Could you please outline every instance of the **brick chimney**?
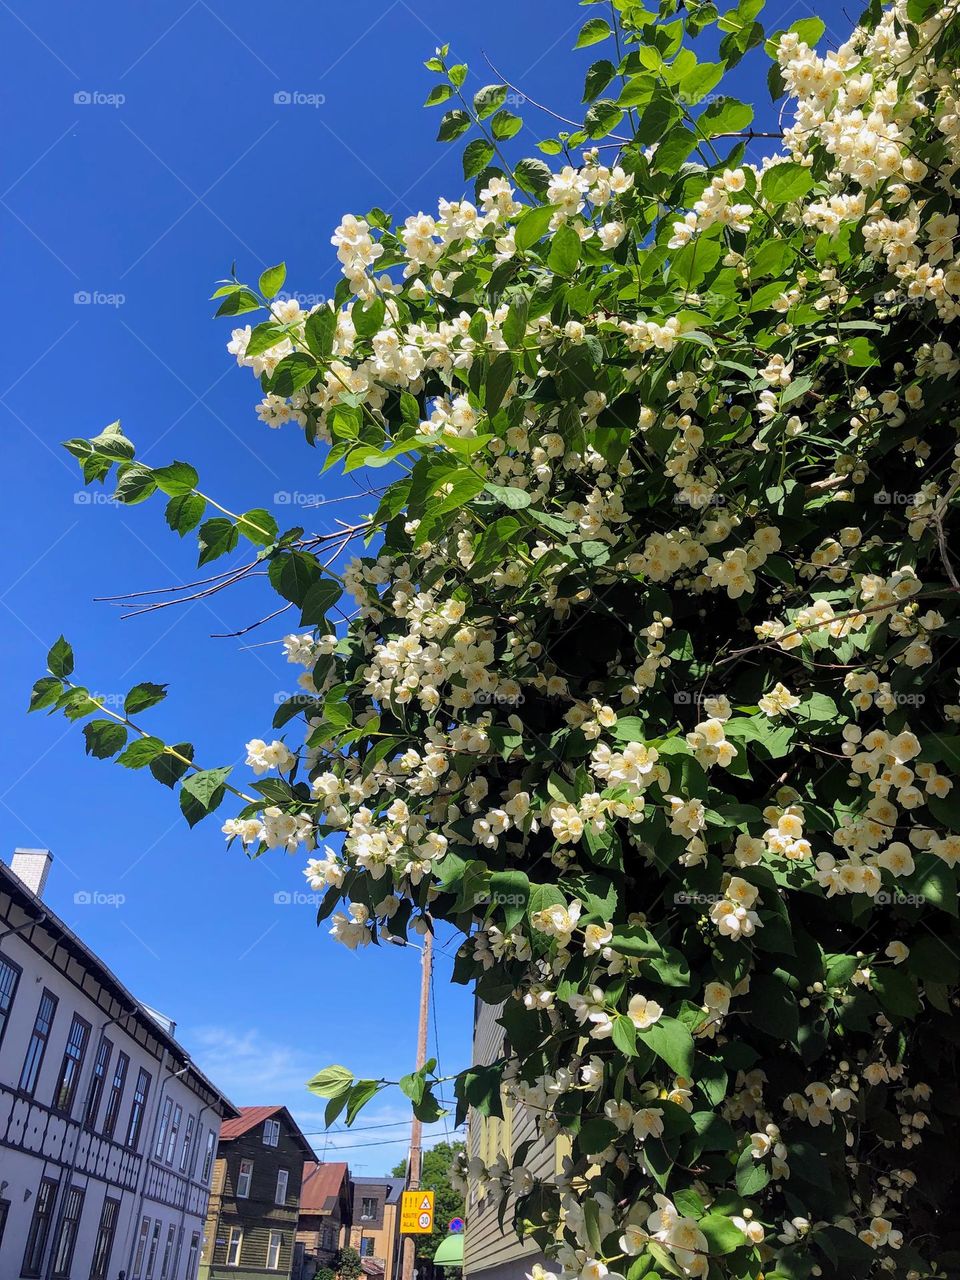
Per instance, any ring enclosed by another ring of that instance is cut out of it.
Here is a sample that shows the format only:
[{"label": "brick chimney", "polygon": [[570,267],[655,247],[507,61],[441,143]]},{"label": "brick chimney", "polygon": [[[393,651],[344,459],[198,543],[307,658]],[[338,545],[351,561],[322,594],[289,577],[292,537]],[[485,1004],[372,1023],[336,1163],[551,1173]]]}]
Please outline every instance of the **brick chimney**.
[{"label": "brick chimney", "polygon": [[9,867],[26,887],[39,898],[41,899],[53,858],[49,850],[43,849],[16,848]]}]

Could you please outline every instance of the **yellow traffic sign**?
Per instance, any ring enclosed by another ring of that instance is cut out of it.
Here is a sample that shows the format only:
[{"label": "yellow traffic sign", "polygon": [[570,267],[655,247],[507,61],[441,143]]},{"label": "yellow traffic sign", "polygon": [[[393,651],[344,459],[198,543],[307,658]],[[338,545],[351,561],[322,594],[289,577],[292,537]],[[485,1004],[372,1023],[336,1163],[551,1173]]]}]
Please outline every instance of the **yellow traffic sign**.
[{"label": "yellow traffic sign", "polygon": [[400,1229],[402,1234],[431,1234],[433,1229],[435,1192],[427,1190],[404,1191],[402,1195]]}]

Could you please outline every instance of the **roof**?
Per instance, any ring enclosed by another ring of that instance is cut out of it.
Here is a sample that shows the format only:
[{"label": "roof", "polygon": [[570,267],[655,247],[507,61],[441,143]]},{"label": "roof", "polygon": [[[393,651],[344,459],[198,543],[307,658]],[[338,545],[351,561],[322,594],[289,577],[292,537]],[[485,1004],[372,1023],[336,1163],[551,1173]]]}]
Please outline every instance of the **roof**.
[{"label": "roof", "polygon": [[361,1267],[365,1275],[373,1277],[384,1275],[384,1265],[372,1258],[365,1257],[361,1259]]},{"label": "roof", "polygon": [[364,1187],[376,1187],[385,1188],[387,1192],[386,1203],[398,1203],[405,1188],[405,1179],[396,1177],[355,1177],[351,1180],[355,1186]]},{"label": "roof", "polygon": [[321,1163],[309,1160],[304,1166],[300,1198],[300,1214],[322,1214],[331,1212],[337,1203],[345,1182],[349,1182],[349,1174],[348,1165],[344,1162]]},{"label": "roof", "polygon": [[287,1108],[281,1105],[240,1107],[235,1118],[226,1121],[221,1127],[220,1142],[235,1140],[251,1131],[268,1119],[275,1118],[284,1122],[294,1140],[303,1152],[307,1160],[315,1161],[315,1153],[296,1123]]},{"label": "roof", "polygon": [[163,1025],[156,1020],[156,1015],[124,986],[108,966],[39,898],[25,884],[5,863],[0,862],[0,891],[7,895],[37,926],[53,936],[58,945],[62,947],[89,972],[91,976],[123,1006],[127,1017],[139,1023],[168,1050],[189,1076],[220,1101],[222,1114],[225,1120],[240,1113],[223,1093],[194,1063],[185,1049]]}]

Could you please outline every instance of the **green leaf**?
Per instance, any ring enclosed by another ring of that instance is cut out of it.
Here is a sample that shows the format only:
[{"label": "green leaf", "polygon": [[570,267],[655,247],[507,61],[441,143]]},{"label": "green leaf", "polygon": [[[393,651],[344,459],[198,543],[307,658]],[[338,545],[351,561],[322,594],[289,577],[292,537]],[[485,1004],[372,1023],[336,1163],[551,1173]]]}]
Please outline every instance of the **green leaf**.
[{"label": "green leaf", "polygon": [[182,537],[196,527],[203,517],[206,507],[206,500],[198,494],[184,494],[173,497],[166,506],[165,517],[167,524]]},{"label": "green leaf", "polygon": [[440,105],[450,99],[453,93],[453,87],[448,84],[442,83],[434,86],[430,91],[424,103],[425,108]]},{"label": "green leaf", "polygon": [[506,393],[514,378],[514,368],[513,359],[509,353],[500,353],[491,360],[484,381],[484,407],[491,416],[500,408]]},{"label": "green leaf", "polygon": [[591,65],[586,74],[583,96],[582,100],[585,104],[596,98],[598,94],[602,92],[613,79],[616,74],[616,67],[612,62],[606,59],[601,59]]},{"label": "green leaf", "polygon": [[270,388],[273,394],[288,397],[311,382],[318,373],[316,361],[313,356],[301,351],[296,351],[283,358],[277,366],[270,380]]},{"label": "green leaf", "polygon": [[382,329],[386,310],[384,299],[378,296],[369,302],[358,300],[354,305],[351,311],[351,317],[357,337],[368,338],[372,337]]},{"label": "green leaf", "polygon": [[522,127],[523,121],[520,117],[506,110],[500,110],[493,118],[490,126],[493,136],[498,140],[507,140],[515,136]]},{"label": "green leaf", "polygon": [[456,108],[445,113],[441,121],[437,136],[437,140],[441,142],[449,142],[459,137],[469,129],[471,124],[470,116],[463,110]]},{"label": "green leaf", "polygon": [[637,1056],[637,1030],[630,1018],[624,1015],[619,1015],[613,1020],[612,1039],[614,1044],[624,1055],[632,1057]]},{"label": "green leaf", "polygon": [[306,1083],[306,1088],[317,1096],[333,1098],[349,1092],[354,1082],[354,1074],[343,1066],[333,1065],[320,1071]]},{"label": "green leaf", "polygon": [[698,117],[697,123],[701,130],[712,136],[746,130],[753,121],[754,111],[752,107],[731,97],[720,97],[712,102]]},{"label": "green leaf", "polygon": [[28,711],[34,711],[55,705],[63,691],[63,686],[57,678],[50,676],[38,679],[32,688]]},{"label": "green leaf", "polygon": [[135,505],[149,498],[156,490],[158,486],[151,469],[140,464],[134,463],[125,465],[119,474],[114,496],[117,501],[127,505]]},{"label": "green leaf", "polygon": [[485,491],[489,493],[506,507],[515,510],[523,509],[530,505],[531,499],[527,491],[511,486],[504,486],[491,483],[487,483],[483,486]]},{"label": "green leaf", "polygon": [[164,785],[173,788],[177,782],[190,767],[189,761],[193,759],[194,749],[191,743],[178,743],[167,749],[149,764],[150,770],[156,779]]},{"label": "green leaf", "polygon": [[682,102],[688,107],[698,105],[716,86],[722,78],[725,68],[723,63],[704,62],[698,64],[680,80],[679,95]]},{"label": "green leaf", "polygon": [[494,155],[494,146],[485,138],[479,138],[470,142],[465,149],[463,155],[463,172],[466,179],[474,177],[483,171],[490,162]]},{"label": "green leaf", "polygon": [[342,588],[336,581],[328,577],[322,577],[309,586],[303,599],[301,619],[301,626],[318,626],[342,596]]},{"label": "green leaf", "polygon": [[124,711],[127,716],[133,716],[159,703],[166,697],[167,685],[145,682],[137,685],[127,693],[124,703]]},{"label": "green leaf", "polygon": [[179,461],[175,461],[167,466],[154,469],[153,476],[157,486],[163,493],[169,496],[179,496],[189,494],[198,485],[199,479],[197,471],[189,464]]},{"label": "green leaf", "polygon": [[806,195],[814,185],[814,178],[810,169],[796,162],[779,163],[765,172],[761,180],[760,191],[762,198],[770,204],[779,205],[795,201]]},{"label": "green leaf", "polygon": [[754,1159],[750,1146],[739,1157],[736,1167],[735,1181],[737,1190],[741,1196],[750,1197],[757,1195],[770,1181],[770,1172],[766,1165],[760,1160]]},{"label": "green leaf", "polygon": [[699,1220],[698,1226],[706,1238],[711,1255],[721,1255],[730,1253],[747,1243],[747,1239],[742,1231],[727,1217],[720,1213],[710,1213]]},{"label": "green leaf", "polygon": [[587,21],[580,31],[573,49],[578,49],[590,46],[606,39],[612,35],[612,29],[607,21],[601,18],[594,18]]},{"label": "green leaf", "polygon": [[608,99],[599,99],[588,109],[584,121],[584,130],[591,139],[598,140],[604,137],[619,125],[623,117],[623,107],[618,103]]},{"label": "green leaf", "polygon": [[539,240],[546,233],[555,210],[552,205],[534,207],[528,210],[519,217],[515,225],[514,241],[518,251],[522,252],[528,249]]},{"label": "green leaf", "polygon": [[198,537],[200,549],[199,565],[203,565],[235,549],[239,541],[237,528],[231,520],[221,517],[217,517],[205,522],[200,529]]},{"label": "green leaf", "polygon": [[117,758],[117,763],[131,769],[139,769],[149,764],[156,759],[163,753],[165,744],[158,738],[150,736],[134,739]]},{"label": "green leaf", "polygon": [[256,545],[263,546],[269,545],[276,541],[279,532],[277,522],[269,512],[263,509],[256,509],[249,511],[239,518],[236,528],[239,533]]},{"label": "green leaf", "polygon": [[579,262],[581,249],[580,237],[570,225],[564,224],[558,229],[553,238],[546,265],[556,274],[567,277],[574,273]]},{"label": "green leaf", "polygon": [[508,87],[503,84],[484,85],[474,96],[473,103],[475,112],[480,120],[484,120],[495,113],[503,104],[506,98]]},{"label": "green leaf", "polygon": [[639,1039],[679,1075],[692,1076],[695,1047],[691,1033],[683,1023],[674,1018],[664,1016],[651,1026],[639,1032]]},{"label": "green leaf", "polygon": [[74,669],[74,661],[73,650],[62,634],[47,653],[47,666],[53,676],[63,679],[69,678]]},{"label": "green leaf", "polygon": [[127,738],[127,731],[125,726],[113,720],[105,719],[95,719],[87,723],[83,728],[86,753],[97,758],[108,758],[114,755],[125,746]]},{"label": "green leaf", "polygon": [[180,796],[181,807],[191,827],[218,807],[225,795],[225,781],[231,771],[231,767],[222,767],[214,769],[199,771],[185,778],[181,785]]},{"label": "green leaf", "polygon": [[305,322],[305,340],[311,352],[321,360],[325,361],[329,359],[332,353],[337,323],[337,313],[325,304],[317,310],[310,313]]},{"label": "green leaf", "polygon": [[551,170],[544,162],[536,158],[524,158],[519,161],[514,169],[514,177],[518,187],[525,192],[536,195],[545,192],[550,183],[552,176]]},{"label": "green leaf", "polygon": [[268,299],[273,298],[282,288],[286,278],[286,267],[283,262],[264,271],[259,277],[259,290]]}]

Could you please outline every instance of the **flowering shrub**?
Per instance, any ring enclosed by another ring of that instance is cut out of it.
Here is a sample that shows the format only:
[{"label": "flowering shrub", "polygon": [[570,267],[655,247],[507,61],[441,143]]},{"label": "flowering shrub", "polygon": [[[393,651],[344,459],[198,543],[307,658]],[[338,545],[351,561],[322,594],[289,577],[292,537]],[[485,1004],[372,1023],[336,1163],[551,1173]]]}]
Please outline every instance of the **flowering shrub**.
[{"label": "flowering shrub", "polygon": [[[182,536],[198,526],[201,565],[248,542],[302,628],[283,642],[302,689],[246,747],[254,780],[245,790],[136,723],[165,690],[140,684],[118,714],[72,682],[72,650],[59,641],[32,702],[84,718],[87,749],[175,786],[191,824],[235,792],[246,804],[222,829],[249,852],[313,850],[304,871],[335,937],[353,950],[445,919],[463,933],[454,976],[501,1010],[506,1055],[455,1077],[459,1114],[531,1108],[545,1137],[568,1134],[573,1151],[556,1180],[539,1180],[523,1165],[529,1151],[464,1171],[489,1195],[512,1195],[516,1219],[570,1278],[892,1276],[956,1274],[957,1054],[960,701],[955,660],[960,614],[950,540],[959,483],[954,322],[960,310],[958,4],[915,0],[872,6],[841,48],[818,53],[824,23],[808,17],[766,40],[751,0],[720,16],[713,4],[664,0],[659,18],[619,0],[616,32],[602,16],[588,19],[577,42],[611,50],[587,70],[583,127],[541,143],[542,158],[510,160],[519,119],[504,107],[508,85],[464,95],[465,70],[442,48],[430,61],[442,141],[469,135],[462,164],[477,193],[392,225],[382,210],[344,217],[332,239],[344,273],[333,306],[280,301],[284,268],[218,288],[221,315],[267,314],[234,332],[228,350],[260,380],[264,423],[303,432],[325,466],[387,477],[372,517],[333,536],[281,529],[266,509],[236,515],[205,496],[191,466],[144,467],[118,426],[67,445],[92,483],[115,473],[121,502],[166,495],[168,524]],[[772,57],[769,84],[788,122],[774,155],[750,164],[752,108],[714,92],[726,70],[759,45]],[[333,1066],[311,1083],[348,1121],[382,1085]],[[438,1115],[433,1063],[400,1082],[423,1119]],[[691,45],[717,27],[719,61],[700,61]]]}]

